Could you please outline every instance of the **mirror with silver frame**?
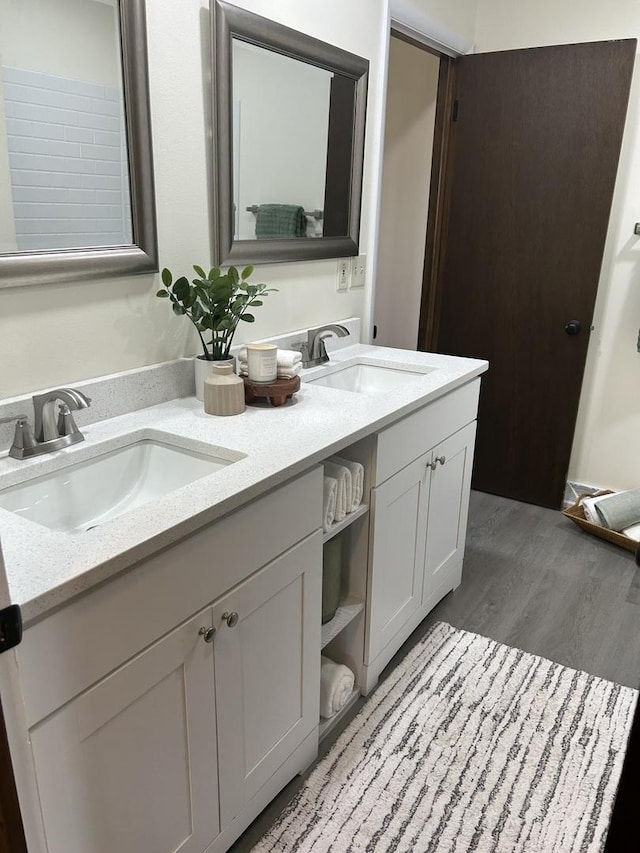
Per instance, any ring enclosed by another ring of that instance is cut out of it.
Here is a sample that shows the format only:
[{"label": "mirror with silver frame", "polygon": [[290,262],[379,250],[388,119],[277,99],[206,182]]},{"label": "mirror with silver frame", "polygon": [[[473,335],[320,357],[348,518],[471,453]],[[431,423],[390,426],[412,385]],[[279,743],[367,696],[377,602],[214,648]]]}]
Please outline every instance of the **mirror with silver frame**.
[{"label": "mirror with silver frame", "polygon": [[147,68],[145,0],[0,0],[0,271],[0,287],[91,279],[114,275],[127,275],[157,270],[157,245]]},{"label": "mirror with silver frame", "polygon": [[262,263],[353,256],[358,254],[368,67],[368,60],[219,0],[212,0],[211,10],[214,75],[213,108],[214,154],[213,161],[213,252],[215,264],[258,262]]}]

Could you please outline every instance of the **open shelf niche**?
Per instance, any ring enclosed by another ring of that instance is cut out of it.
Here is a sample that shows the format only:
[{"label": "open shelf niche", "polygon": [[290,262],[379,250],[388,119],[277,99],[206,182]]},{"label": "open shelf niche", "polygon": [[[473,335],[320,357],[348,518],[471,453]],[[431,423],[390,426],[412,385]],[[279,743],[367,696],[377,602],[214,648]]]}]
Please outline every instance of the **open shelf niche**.
[{"label": "open shelf niche", "polygon": [[341,451],[338,455],[364,465],[365,473],[362,505],[324,535],[324,543],[342,533],[342,568],[340,605],[333,619],[322,626],[322,653],[335,662],[345,664],[355,673],[355,685],[353,693],[344,707],[335,715],[329,719],[320,718],[319,739],[324,738],[351,709],[360,696],[364,663],[365,607],[367,591],[369,524],[369,507],[374,445],[373,439],[368,438]]}]

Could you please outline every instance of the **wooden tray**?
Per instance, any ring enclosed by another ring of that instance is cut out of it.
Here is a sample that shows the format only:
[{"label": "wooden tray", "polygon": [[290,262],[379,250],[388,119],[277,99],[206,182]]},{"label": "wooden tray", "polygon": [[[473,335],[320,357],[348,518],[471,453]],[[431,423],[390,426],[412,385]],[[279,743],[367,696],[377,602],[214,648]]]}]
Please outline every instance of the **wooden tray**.
[{"label": "wooden tray", "polygon": [[562,514],[571,520],[581,528],[587,532],[600,538],[633,552],[640,548],[640,543],[639,543],[623,534],[590,522],[585,516],[584,509],[582,505],[583,498],[602,496],[609,494],[614,494],[613,490],[601,490],[594,493],[585,493],[580,495],[572,506],[562,510]]},{"label": "wooden tray", "polygon": [[277,379],[273,382],[254,382],[247,377],[243,377],[245,388],[245,399],[247,404],[251,404],[266,398],[272,406],[280,406],[287,402],[300,388],[300,377],[296,376],[289,379]]}]

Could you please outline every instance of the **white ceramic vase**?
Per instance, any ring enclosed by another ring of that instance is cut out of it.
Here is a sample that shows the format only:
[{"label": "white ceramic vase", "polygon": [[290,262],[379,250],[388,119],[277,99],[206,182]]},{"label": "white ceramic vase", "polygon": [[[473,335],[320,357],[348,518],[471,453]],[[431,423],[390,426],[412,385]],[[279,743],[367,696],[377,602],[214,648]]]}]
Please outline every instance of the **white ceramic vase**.
[{"label": "white ceramic vase", "polygon": [[203,403],[204,397],[204,382],[207,376],[211,375],[214,364],[231,364],[234,371],[236,366],[236,361],[235,357],[218,361],[206,360],[200,356],[194,358],[195,374],[195,386],[196,398]]}]

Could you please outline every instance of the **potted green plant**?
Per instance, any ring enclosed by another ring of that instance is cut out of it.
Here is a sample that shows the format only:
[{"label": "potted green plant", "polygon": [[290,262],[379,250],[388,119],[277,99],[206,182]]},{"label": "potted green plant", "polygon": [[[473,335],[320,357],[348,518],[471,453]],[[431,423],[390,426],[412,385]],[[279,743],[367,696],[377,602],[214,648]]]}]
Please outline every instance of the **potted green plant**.
[{"label": "potted green plant", "polygon": [[210,268],[208,275],[202,267],[194,264],[193,269],[198,277],[190,282],[185,275],[174,280],[172,272],[166,268],[162,269],[161,277],[163,288],[157,291],[156,296],[170,300],[175,314],[186,316],[197,330],[203,352],[196,357],[196,396],[202,400],[204,378],[210,371],[210,363],[229,360],[232,341],[238,325],[241,321],[251,323],[256,319],[249,309],[261,306],[266,295],[277,290],[262,283],[248,283],[255,268],[250,265],[244,268],[240,274],[235,266],[230,266],[224,273],[217,267]]}]

